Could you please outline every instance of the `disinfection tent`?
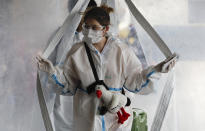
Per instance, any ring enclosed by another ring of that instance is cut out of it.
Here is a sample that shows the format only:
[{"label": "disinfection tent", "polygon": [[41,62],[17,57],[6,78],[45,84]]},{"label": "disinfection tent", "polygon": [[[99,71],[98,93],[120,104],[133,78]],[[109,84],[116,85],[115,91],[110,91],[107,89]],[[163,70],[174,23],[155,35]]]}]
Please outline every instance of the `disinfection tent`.
[{"label": "disinfection tent", "polygon": [[[162,73],[159,80],[153,83],[154,89],[152,93],[146,95],[136,94],[125,90],[126,94],[130,96],[132,101],[132,106],[141,111],[146,113],[147,124],[149,131],[191,131],[195,130],[200,131],[204,131],[205,111],[205,98],[203,93],[205,84],[203,75],[205,72],[205,52],[204,39],[205,30],[204,26],[205,20],[205,1],[201,0],[99,0],[95,0],[98,6],[104,4],[113,8],[114,12],[110,14],[111,22],[109,33],[120,38],[119,40],[130,46],[134,51],[142,64],[143,68],[159,63],[175,53],[180,57],[174,69],[168,73]],[[73,96],[57,96],[53,89],[55,85],[49,84],[49,79],[46,73],[38,71],[35,57],[40,53],[53,62],[54,65],[63,65],[67,53],[74,43],[81,41],[83,36],[76,31],[81,21],[82,15],[89,4],[89,0],[24,0],[0,0],[0,102],[0,130],[5,131],[72,131],[73,121]],[[56,123],[55,118],[63,114],[56,113],[55,101],[60,101],[62,104],[71,106],[62,107],[68,112],[65,117],[64,123]]]}]

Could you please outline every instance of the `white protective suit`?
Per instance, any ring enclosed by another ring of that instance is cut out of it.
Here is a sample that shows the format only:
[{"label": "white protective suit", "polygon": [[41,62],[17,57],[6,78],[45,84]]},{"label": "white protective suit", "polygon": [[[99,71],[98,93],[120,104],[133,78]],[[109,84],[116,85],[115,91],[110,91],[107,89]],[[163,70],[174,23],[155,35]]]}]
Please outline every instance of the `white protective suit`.
[{"label": "white protective suit", "polygon": [[[63,68],[56,66],[56,72],[51,75],[51,80],[57,85],[55,89],[56,93],[62,95],[74,95],[73,109],[74,123],[73,131],[125,131],[130,131],[133,117],[132,117],[132,111],[131,107],[125,107],[126,112],[128,112],[131,116],[124,124],[118,124],[117,114],[113,114],[108,112],[103,116],[98,115],[98,106],[100,102],[95,93],[89,95],[86,91],[86,87],[95,82],[95,80],[86,52],[83,42],[74,45],[69,52],[65,60]],[[123,87],[130,91],[138,93],[139,91],[142,93],[152,90],[151,86],[152,81],[151,78],[153,73],[153,69],[154,68],[150,67],[143,71],[140,63],[138,59],[131,48],[130,48],[125,44],[120,43],[118,39],[110,35],[109,34],[107,42],[101,54],[92,44],[88,44],[89,49],[90,48],[93,59],[99,78],[104,81],[111,91],[116,92],[120,92]],[[60,108],[66,105],[58,105],[59,112],[66,114],[66,111]]]}]

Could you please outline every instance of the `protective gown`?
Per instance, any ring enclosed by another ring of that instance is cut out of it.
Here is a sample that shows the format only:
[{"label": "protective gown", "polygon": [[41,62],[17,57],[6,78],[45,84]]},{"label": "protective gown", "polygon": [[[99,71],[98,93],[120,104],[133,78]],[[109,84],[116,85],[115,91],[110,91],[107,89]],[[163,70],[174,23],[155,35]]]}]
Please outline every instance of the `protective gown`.
[{"label": "protective gown", "polygon": [[[73,102],[73,121],[74,119],[73,131],[103,131],[107,130],[112,131],[130,131],[132,123],[132,108],[131,106],[125,108],[126,111],[131,114],[131,117],[123,124],[118,124],[117,114],[113,114],[108,112],[103,116],[99,115],[98,109],[100,102],[95,93],[89,94],[87,93],[86,88],[95,81],[95,79],[88,59],[84,45],[82,40],[82,42],[76,44],[71,48],[66,57],[63,67],[55,66],[56,70],[50,77],[51,82],[54,82],[56,85],[54,89],[57,94],[64,95],[74,95]],[[154,72],[152,66],[148,67],[147,69],[143,70],[140,62],[134,53],[132,49],[125,44],[121,43],[119,39],[111,35],[107,35],[108,39],[101,53],[92,44],[88,43],[87,44],[91,51],[91,54],[100,80],[104,80],[105,84],[108,86],[110,91],[115,92],[121,92],[122,88],[124,88],[132,92],[147,93],[152,91],[152,77]],[[68,105],[63,105],[59,102],[57,106],[59,112],[66,114],[66,111],[62,110],[64,106],[70,106]]]}]

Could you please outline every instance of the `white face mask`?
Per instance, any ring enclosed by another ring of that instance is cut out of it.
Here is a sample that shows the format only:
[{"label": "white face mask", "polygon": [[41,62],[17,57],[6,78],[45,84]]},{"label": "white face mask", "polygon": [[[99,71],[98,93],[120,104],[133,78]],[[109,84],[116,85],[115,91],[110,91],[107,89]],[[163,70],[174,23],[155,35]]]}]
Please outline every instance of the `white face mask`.
[{"label": "white face mask", "polygon": [[103,31],[101,30],[85,29],[83,29],[82,32],[84,36],[84,41],[89,44],[97,43],[101,41],[103,37]]}]

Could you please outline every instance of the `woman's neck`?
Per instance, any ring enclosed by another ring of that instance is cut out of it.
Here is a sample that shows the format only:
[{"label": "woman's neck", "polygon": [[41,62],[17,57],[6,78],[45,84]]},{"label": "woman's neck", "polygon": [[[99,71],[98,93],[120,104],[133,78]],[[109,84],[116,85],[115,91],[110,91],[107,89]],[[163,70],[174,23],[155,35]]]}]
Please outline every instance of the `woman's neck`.
[{"label": "woman's neck", "polygon": [[101,41],[98,43],[92,45],[101,53],[104,47],[107,42],[107,37],[103,37]]}]

